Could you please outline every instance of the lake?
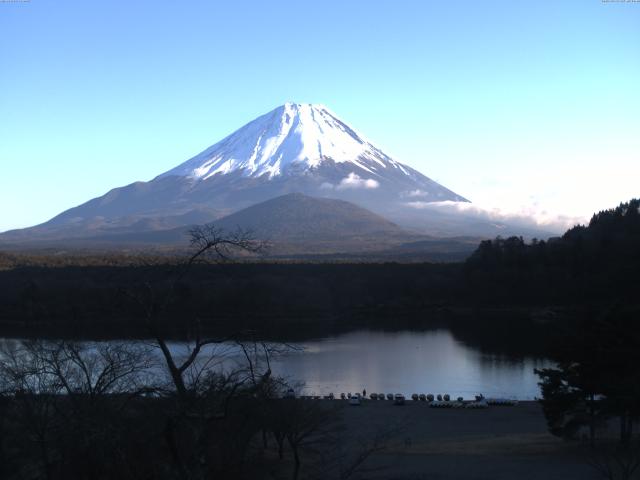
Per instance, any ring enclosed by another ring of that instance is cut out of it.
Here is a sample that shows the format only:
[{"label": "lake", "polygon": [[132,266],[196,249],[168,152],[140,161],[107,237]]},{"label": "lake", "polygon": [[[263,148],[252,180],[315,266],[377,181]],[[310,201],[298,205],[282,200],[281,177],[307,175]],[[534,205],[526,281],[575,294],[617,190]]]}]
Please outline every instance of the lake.
[{"label": "lake", "polygon": [[305,382],[304,393],[317,394],[360,392],[365,388],[368,392],[401,393],[408,395],[415,393],[448,393],[453,397],[461,396],[472,399],[475,394],[481,393],[488,397],[497,396],[529,400],[540,396],[537,377],[532,370],[552,365],[549,361],[531,358],[511,359],[498,355],[484,353],[461,343],[447,330],[417,332],[413,331],[388,332],[372,331],[359,331],[319,340],[296,344],[305,350],[276,358],[272,365],[274,373]]},{"label": "lake", "polygon": [[[501,355],[485,353],[461,343],[447,330],[428,331],[358,331],[312,341],[294,343],[300,350],[275,357],[271,363],[274,374],[282,376],[293,382],[305,382],[301,393],[319,395],[362,392],[364,388],[368,393],[375,392],[412,394],[417,393],[449,394],[453,397],[471,398],[475,395],[481,393],[488,397],[503,397],[530,400],[540,396],[537,377],[533,369],[553,365],[549,361],[531,358],[512,359]],[[173,344],[172,348],[178,350],[178,344]],[[234,356],[230,349],[226,354]]]},{"label": "lake", "polygon": [[[274,375],[284,377],[291,383],[302,383],[301,394],[320,395],[362,392],[365,388],[368,393],[402,393],[408,396],[414,393],[450,394],[453,398],[461,396],[468,400],[480,392],[487,397],[502,397],[530,400],[540,396],[534,369],[553,365],[548,360],[525,357],[516,359],[501,355],[484,352],[458,341],[450,331],[442,329],[426,331],[357,331],[311,341],[293,343],[294,350],[273,357],[270,362]],[[245,361],[238,345],[211,345],[203,349],[200,361],[216,368],[233,369]],[[177,360],[188,354],[186,344],[170,341],[169,346]],[[154,350],[157,356],[156,372],[165,372],[159,350]],[[149,342],[125,341],[134,344],[141,343],[150,346]]]}]

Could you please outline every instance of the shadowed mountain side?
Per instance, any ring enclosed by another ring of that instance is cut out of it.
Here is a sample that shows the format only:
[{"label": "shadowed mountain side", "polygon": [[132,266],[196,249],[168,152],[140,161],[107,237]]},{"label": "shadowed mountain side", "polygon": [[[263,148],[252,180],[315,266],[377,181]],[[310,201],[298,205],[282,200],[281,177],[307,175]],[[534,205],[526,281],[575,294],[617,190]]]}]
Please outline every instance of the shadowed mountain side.
[{"label": "shadowed mountain side", "polygon": [[39,244],[47,244],[70,240],[74,243],[78,240],[100,237],[108,237],[129,234],[130,236],[143,235],[156,231],[161,231],[179,228],[185,229],[185,225],[192,225],[209,223],[223,216],[221,212],[210,208],[202,207],[176,214],[169,212],[152,216],[146,216],[133,214],[122,217],[110,218],[100,216],[88,218],[80,218],[72,219],[62,224],[48,222],[31,228],[8,231],[0,234],[0,245],[21,243],[25,246]]},{"label": "shadowed mountain side", "polygon": [[244,209],[219,220],[216,225],[226,230],[241,228],[251,230],[258,238],[268,239],[335,240],[346,237],[373,236],[396,236],[403,235],[407,233],[395,224],[372,212],[347,201],[311,197],[297,193],[293,193],[275,198]]},{"label": "shadowed mountain side", "polygon": [[[213,221],[214,226],[228,232],[240,229],[250,231],[255,238],[267,243],[266,256],[273,258],[323,259],[330,260],[404,259],[408,261],[419,260],[462,260],[472,252],[479,242],[479,238],[436,239],[426,235],[409,232],[381,216],[347,201],[331,199],[310,197],[299,193],[285,195],[254,205],[222,218]],[[16,241],[3,243],[2,248],[8,250],[35,249],[111,251],[115,250],[168,252],[188,248],[190,226],[181,226],[173,228],[158,228],[157,219],[142,219],[124,227],[110,228],[101,232],[100,227],[90,230],[95,234],[90,236],[73,235],[47,240]],[[214,214],[205,211],[199,216],[192,212],[193,218],[201,219]],[[189,222],[191,226],[211,222],[208,217],[205,221]]]}]

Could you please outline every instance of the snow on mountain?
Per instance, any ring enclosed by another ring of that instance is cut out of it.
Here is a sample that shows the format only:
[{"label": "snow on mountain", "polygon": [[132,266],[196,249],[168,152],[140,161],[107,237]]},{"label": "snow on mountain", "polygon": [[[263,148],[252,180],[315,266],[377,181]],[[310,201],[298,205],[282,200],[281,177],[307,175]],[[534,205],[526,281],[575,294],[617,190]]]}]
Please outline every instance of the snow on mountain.
[{"label": "snow on mountain", "polygon": [[[182,164],[160,176],[160,178],[173,175],[205,180],[215,175],[240,171],[246,177],[258,177],[266,175],[270,178],[287,173],[290,167],[295,166],[297,171],[317,167],[325,160],[329,159],[337,163],[351,164],[367,172],[374,177],[383,174],[385,169],[396,169],[410,175],[403,165],[390,158],[341,120],[325,106],[318,104],[305,104],[287,103],[257,118],[214,145]],[[367,186],[375,185],[375,178]],[[351,182],[359,180],[352,175]],[[347,178],[346,188],[350,185]]]}]

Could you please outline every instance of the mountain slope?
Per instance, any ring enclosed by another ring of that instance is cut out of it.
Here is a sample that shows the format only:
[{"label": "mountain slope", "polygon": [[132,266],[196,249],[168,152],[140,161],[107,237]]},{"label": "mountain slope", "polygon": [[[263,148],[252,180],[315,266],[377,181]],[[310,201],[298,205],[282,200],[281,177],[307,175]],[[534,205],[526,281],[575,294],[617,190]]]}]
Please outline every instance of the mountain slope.
[{"label": "mountain slope", "polygon": [[[315,260],[355,260],[448,261],[465,259],[481,239],[475,238],[435,238],[409,232],[375,213],[349,202],[333,199],[315,198],[294,192],[246,208],[213,222],[215,227],[231,233],[239,229],[250,231],[255,240],[266,241],[267,248],[264,254],[268,257]],[[107,251],[111,250],[155,253],[181,251],[189,246],[189,229],[199,222],[175,228],[157,229],[155,223],[137,231],[135,226],[109,229],[94,229],[91,236],[60,238],[49,236],[45,239],[27,236],[19,242],[2,244],[3,248],[11,250],[30,250],[67,251],[77,249],[92,251]]]},{"label": "mountain slope", "polygon": [[239,228],[250,230],[259,238],[290,241],[299,240],[335,240],[361,236],[378,237],[407,234],[401,228],[384,218],[354,204],[342,200],[314,198],[298,193],[294,193],[278,197],[247,208],[216,221],[216,226],[228,230]]}]

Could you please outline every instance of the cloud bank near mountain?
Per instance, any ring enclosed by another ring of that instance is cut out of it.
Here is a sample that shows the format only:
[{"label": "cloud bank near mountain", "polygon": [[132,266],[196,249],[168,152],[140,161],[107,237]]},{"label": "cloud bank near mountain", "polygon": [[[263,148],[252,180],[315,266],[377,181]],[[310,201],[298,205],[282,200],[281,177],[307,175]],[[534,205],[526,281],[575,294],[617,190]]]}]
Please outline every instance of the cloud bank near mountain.
[{"label": "cloud bank near mountain", "polygon": [[[588,222],[588,218],[576,216],[554,214],[544,209],[528,206],[521,206],[509,209],[483,206],[474,203],[449,201],[435,202],[426,202],[418,200],[412,200],[404,203],[408,207],[420,210],[431,210],[446,213],[457,213],[479,221],[488,221],[496,224],[507,223],[512,226],[542,229],[552,233],[561,234],[568,229],[578,224],[584,224]],[[414,194],[407,197],[420,198]]]},{"label": "cloud bank near mountain", "polygon": [[337,191],[353,189],[375,189],[379,187],[380,183],[373,179],[368,179],[362,178],[353,172],[344,178],[336,185],[326,182],[321,185],[321,189],[328,190],[339,190]]}]

